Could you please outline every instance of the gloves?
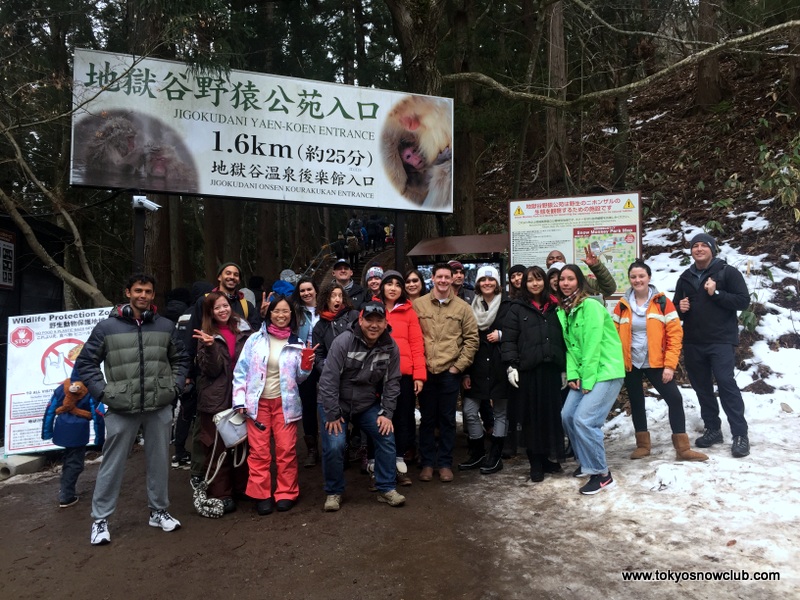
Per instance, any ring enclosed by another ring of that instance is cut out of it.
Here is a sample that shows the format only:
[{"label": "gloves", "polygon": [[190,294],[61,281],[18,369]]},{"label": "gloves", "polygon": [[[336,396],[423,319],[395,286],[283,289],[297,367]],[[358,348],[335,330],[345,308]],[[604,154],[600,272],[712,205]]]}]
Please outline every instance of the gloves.
[{"label": "gloves", "polygon": [[519,388],[518,381],[519,383],[519,377],[518,370],[514,367],[509,366],[507,370],[508,380],[510,384],[516,388]]},{"label": "gloves", "polygon": [[566,373],[562,371],[561,376],[561,390],[565,389],[568,385]]}]

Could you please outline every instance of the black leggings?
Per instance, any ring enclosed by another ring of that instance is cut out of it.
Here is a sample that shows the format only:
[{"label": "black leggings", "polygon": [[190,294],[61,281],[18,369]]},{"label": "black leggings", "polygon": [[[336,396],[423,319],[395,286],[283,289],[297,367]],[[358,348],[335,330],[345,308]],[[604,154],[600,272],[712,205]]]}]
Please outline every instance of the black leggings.
[{"label": "black leggings", "polygon": [[625,375],[625,384],[629,397],[633,424],[636,432],[647,432],[647,418],[645,408],[645,398],[643,388],[643,376],[646,376],[648,380],[667,403],[670,426],[673,434],[685,433],[685,417],[682,397],[674,379],[667,383],[662,382],[663,368],[648,368],[640,369],[632,366],[632,370]]}]

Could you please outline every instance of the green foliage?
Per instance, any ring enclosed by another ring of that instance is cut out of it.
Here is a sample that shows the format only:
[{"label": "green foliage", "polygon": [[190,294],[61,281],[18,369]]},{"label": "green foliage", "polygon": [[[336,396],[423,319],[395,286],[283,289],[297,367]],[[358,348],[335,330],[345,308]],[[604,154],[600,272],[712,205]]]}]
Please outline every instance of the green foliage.
[{"label": "green foliage", "polygon": [[747,331],[751,332],[755,331],[756,327],[758,326],[759,320],[758,316],[754,312],[751,307],[740,313],[739,320],[744,327]]},{"label": "green foliage", "polygon": [[768,193],[773,193],[780,200],[782,205],[793,212],[796,223],[800,221],[800,210],[798,206],[798,190],[800,186],[800,135],[796,135],[789,143],[787,149],[774,150],[764,143],[759,146],[758,161],[761,173],[756,181],[760,188]]},{"label": "green foliage", "polygon": [[725,232],[724,228],[720,222],[716,220],[710,220],[705,224],[704,228],[707,232],[711,233],[716,232],[722,234]]}]

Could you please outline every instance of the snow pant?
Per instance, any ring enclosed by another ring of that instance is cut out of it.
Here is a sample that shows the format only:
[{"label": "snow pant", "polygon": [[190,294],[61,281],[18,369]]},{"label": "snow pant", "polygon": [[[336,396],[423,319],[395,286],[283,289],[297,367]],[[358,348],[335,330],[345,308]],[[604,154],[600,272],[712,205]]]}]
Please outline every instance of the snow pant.
[{"label": "snow pant", "polygon": [[646,376],[648,380],[667,403],[670,426],[673,434],[685,433],[685,416],[683,406],[683,399],[674,379],[667,383],[662,382],[663,368],[648,368],[640,369],[632,366],[632,370],[625,375],[625,386],[629,397],[633,424],[636,432],[648,432],[643,387],[643,377]]},{"label": "snow pant", "polygon": [[126,462],[140,427],[143,427],[148,504],[150,510],[165,510],[169,507],[168,486],[170,463],[169,451],[172,420],[172,406],[168,405],[157,410],[144,412],[128,413],[108,412],[105,418],[106,430],[106,439],[103,448],[103,457],[97,478],[92,503],[92,515],[94,519],[105,519],[114,513],[123,478]]},{"label": "snow pant", "polygon": [[[246,492],[249,497],[258,500],[270,499],[274,496],[275,500],[296,500],[299,495],[298,477],[299,473],[296,449],[297,435],[297,426],[296,422],[286,424],[282,408],[282,401],[280,397],[270,399],[260,398],[258,405],[257,420],[266,427],[263,431],[259,430],[250,418],[246,420],[247,425],[249,449],[248,459],[249,475]],[[271,473],[272,457],[270,443],[273,438],[275,446],[276,480],[275,491],[273,495]]]},{"label": "snow pant", "polygon": [[72,498],[76,497],[76,489],[77,481],[84,468],[84,463],[86,451],[86,446],[79,446],[77,447],[69,447],[64,449],[62,461],[62,471],[60,481],[59,502],[64,503],[69,502]]},{"label": "snow pant", "polygon": [[[483,401],[464,396],[463,401],[463,412],[464,422],[469,438],[474,440],[483,437],[484,433],[484,428],[481,422],[480,413],[480,408]],[[494,426],[492,434],[493,437],[504,438],[507,434],[507,399],[493,399],[492,404],[494,415]]]},{"label": "snow pant", "polygon": [[226,456],[213,480],[207,489],[208,497],[222,499],[245,494],[249,476],[248,465],[246,460],[238,467],[234,467],[234,455],[235,451],[241,457],[243,452],[247,451],[247,441],[233,449],[227,449],[222,439],[218,437],[216,426],[213,421],[214,413],[199,412],[197,418],[200,424],[200,442],[204,449],[204,466],[203,477],[207,472],[211,477],[217,469],[218,460],[221,455],[225,454]]},{"label": "snow pant", "polygon": [[595,383],[591,391],[585,393],[581,390],[571,389],[561,413],[563,426],[571,442],[582,473],[591,475],[608,473],[604,443],[604,436],[602,427],[621,389],[624,378],[619,378]]},{"label": "snow pant", "polygon": [[[427,379],[422,392],[419,396],[421,419],[419,430],[420,463],[422,467],[452,468],[456,429],[456,408],[461,379],[461,374],[451,374],[448,370],[434,375],[428,370]],[[439,433],[438,445],[435,433],[438,427]]]},{"label": "snow pant", "polygon": [[701,413],[705,428],[716,431],[721,429],[719,405],[714,393],[713,380],[716,381],[720,403],[727,416],[732,436],[747,436],[748,426],[744,416],[744,402],[734,376],[735,360],[735,346],[728,344],[684,344],[684,357],[687,373],[691,384],[698,397]]}]

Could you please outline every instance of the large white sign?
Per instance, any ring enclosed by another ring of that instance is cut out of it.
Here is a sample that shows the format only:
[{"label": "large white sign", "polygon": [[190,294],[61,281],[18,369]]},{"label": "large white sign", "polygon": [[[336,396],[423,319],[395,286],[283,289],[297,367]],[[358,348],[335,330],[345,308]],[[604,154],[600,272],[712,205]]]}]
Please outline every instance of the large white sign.
[{"label": "large white sign", "polygon": [[613,275],[619,292],[628,287],[627,270],[631,262],[641,255],[641,225],[640,198],[638,193],[601,195],[532,200],[517,200],[509,202],[509,223],[511,264],[538,265],[545,268],[545,260],[551,250],[561,250],[568,262],[580,265],[587,276],[591,273],[581,260],[585,255],[585,249],[588,245]]},{"label": "large white sign", "polygon": [[182,63],[76,49],[74,61],[74,100],[71,184],[215,196],[428,212],[452,213],[452,160],[453,100],[231,70],[228,75],[195,75]]},{"label": "large white sign", "polygon": [[95,325],[109,315],[110,307],[65,312],[8,317],[8,344],[6,378],[5,448],[8,455],[41,451],[59,448],[50,442],[41,440],[42,421],[45,409],[54,389],[70,376],[75,361]]}]

